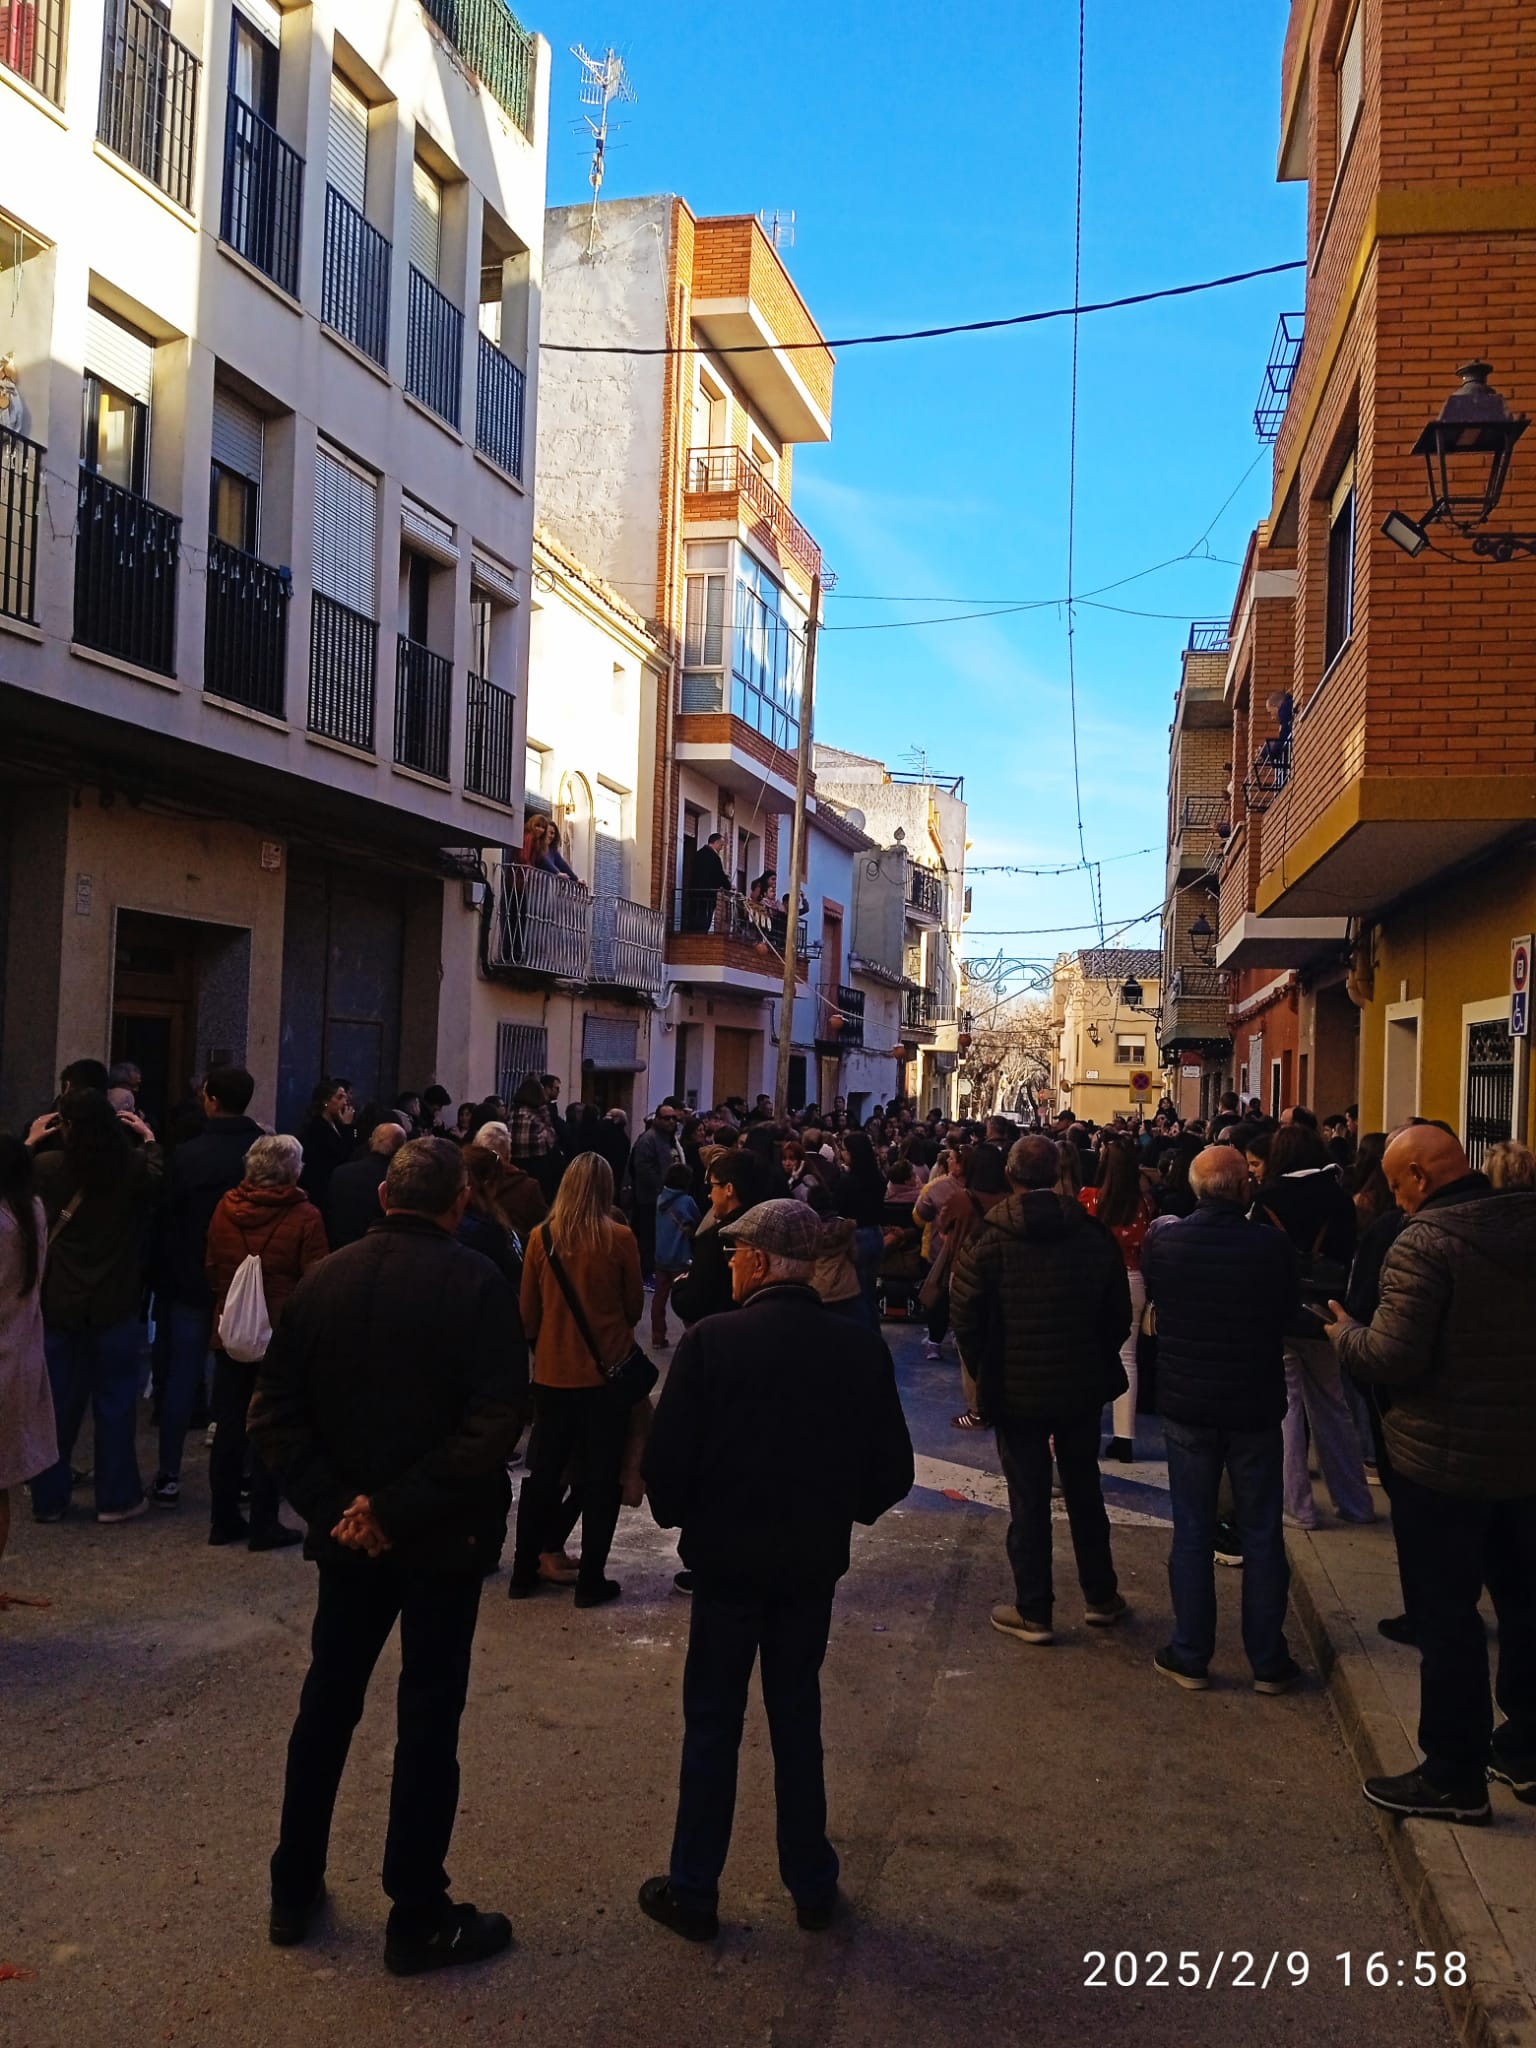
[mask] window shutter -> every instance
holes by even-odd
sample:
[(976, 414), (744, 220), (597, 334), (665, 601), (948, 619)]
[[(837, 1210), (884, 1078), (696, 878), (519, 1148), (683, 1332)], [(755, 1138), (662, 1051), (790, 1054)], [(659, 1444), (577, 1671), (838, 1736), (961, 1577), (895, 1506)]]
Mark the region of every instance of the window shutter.
[(441, 182), (419, 159), (413, 162), (413, 198), (410, 251), (412, 264), (435, 285), (439, 281), (443, 192)]
[(371, 619), (377, 614), (377, 489), (375, 481), (323, 448), (317, 455), (315, 507), (314, 584), (321, 594)]
[(594, 895), (622, 897), (626, 894), (625, 851), (623, 836), (623, 798), (618, 792), (599, 784), (594, 794), (594, 850), (592, 884)]
[(122, 394), (145, 405), (151, 402), (154, 350), (153, 342), (93, 305), (87, 307), (85, 367)]
[(281, 46), (281, 11), (272, 0), (239, 0), (237, 11), (253, 28), (274, 46)]
[(1339, 129), (1337, 144), (1340, 153), (1345, 146), (1363, 95), (1363, 40), (1364, 0), (1361, 0), (1341, 53), (1338, 67)]
[(226, 469), (259, 485), (261, 480), (264, 424), (262, 416), (251, 406), (225, 389), (216, 387), (213, 398), (212, 421), (212, 459)]
[(334, 71), (331, 75), (329, 130), (328, 182), (361, 213), (365, 208), (368, 149), (368, 106), (340, 74)]

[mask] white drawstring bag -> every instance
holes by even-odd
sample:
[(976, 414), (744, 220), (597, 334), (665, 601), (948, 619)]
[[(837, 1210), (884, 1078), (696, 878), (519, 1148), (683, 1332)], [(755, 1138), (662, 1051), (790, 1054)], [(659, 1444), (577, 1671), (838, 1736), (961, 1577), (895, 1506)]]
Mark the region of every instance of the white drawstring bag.
[(254, 1363), (264, 1358), (272, 1340), (273, 1332), (268, 1311), (261, 1260), (255, 1253), (247, 1255), (234, 1274), (218, 1324), (219, 1343), (227, 1355), (239, 1362)]

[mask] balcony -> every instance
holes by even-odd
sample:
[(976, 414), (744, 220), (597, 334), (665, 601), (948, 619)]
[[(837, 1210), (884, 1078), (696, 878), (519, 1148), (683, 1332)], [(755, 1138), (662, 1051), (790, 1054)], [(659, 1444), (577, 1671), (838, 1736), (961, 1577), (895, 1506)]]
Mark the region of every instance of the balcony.
[(463, 343), (463, 313), (417, 268), (411, 265), (409, 281), (406, 390), (457, 430), (460, 421)]
[(375, 714), (375, 680), (378, 628), (375, 622), (317, 591), (312, 596), (308, 730), (313, 733), (370, 754), (374, 748)]
[(864, 1044), (865, 992), (847, 985), (840, 985), (831, 990), (822, 990), (818, 1006), (816, 1045), (818, 1052), (830, 1056), (861, 1049)]
[(523, 134), (531, 139), (533, 110), (532, 101), (535, 61), (535, 41), (501, 0), (422, 0), (423, 10), (453, 44), (464, 61)]
[(1227, 1047), (1231, 1038), (1228, 1015), (1232, 992), (1232, 977), (1224, 968), (1188, 965), (1175, 969), (1168, 985), (1158, 1039), (1164, 1054), (1183, 1047)]
[(291, 574), (211, 536), (209, 541), (206, 589), (204, 692), (279, 720), (284, 717), (288, 611), (292, 594)]
[(744, 350), (732, 357), (731, 372), (757, 413), (780, 440), (791, 443), (823, 442), (830, 438), (834, 363), (830, 352), (773, 243), (758, 221), (747, 215), (704, 217), (694, 223), (691, 316), (693, 329), (709, 347)]
[(915, 861), (909, 864), (907, 904), (908, 915), (916, 921), (937, 925), (942, 924), (946, 915), (947, 893), (945, 877), (939, 870)]
[(496, 898), (486, 940), (486, 967), (496, 974), (533, 973), (579, 983), (589, 979), (592, 955), (593, 898), (585, 888), (556, 873), (506, 862), (498, 871)]
[(1226, 655), (1230, 650), (1230, 635), (1228, 622), (1223, 620), (1193, 622), (1190, 628), (1186, 651), (1197, 654)]
[[(732, 447), (691, 449), (686, 456), (684, 520), (727, 518), (742, 526), (764, 530), (780, 557), (794, 563), (808, 580), (822, 568), (822, 550), (744, 448)], [(726, 501), (718, 506), (705, 506), (704, 499)]]
[(467, 679), (464, 789), (508, 806), (513, 802), (513, 769), (515, 726), (515, 698), (512, 692), (471, 672)]
[(476, 448), (515, 480), (523, 480), (525, 390), (525, 373), (482, 333), (478, 340), (476, 411)]
[(0, 66), (7, 68), (56, 105), (62, 105), (62, 61), (64, 41), (65, 0), (13, 0), (7, 5), (0, 0)]
[(1304, 314), (1296, 312), (1282, 314), (1279, 319), (1254, 414), (1255, 433), (1262, 442), (1273, 443), (1277, 438), (1283, 421), (1302, 348), (1304, 335)]
[(0, 616), (27, 623), (35, 623), (37, 534), (44, 448), (9, 429), (0, 428)]
[(936, 992), (926, 987), (915, 987), (905, 990), (902, 1006), (902, 1034), (904, 1038), (923, 1038), (930, 1042), (935, 1034), (939, 1020), (939, 1002)]
[(1244, 799), (1249, 812), (1265, 812), (1274, 797), (1284, 789), (1289, 779), (1291, 764), (1291, 734), (1288, 729), (1273, 736), (1262, 744), (1244, 781)]
[(397, 764), (441, 782), (447, 782), (452, 684), (452, 661), (401, 634), (397, 646), (394, 759)]
[(1226, 794), (1185, 796), (1176, 817), (1167, 862), (1167, 886), (1171, 889), (1215, 870), (1225, 841), (1230, 807)]
[(659, 999), (664, 978), (663, 957), (666, 920), (660, 911), (622, 897), (600, 894), (591, 900), (591, 981), (645, 995), (654, 1002)]
[(267, 121), (233, 93), (228, 98), (225, 138), (224, 177), (220, 232), (222, 240), (292, 297), (297, 298), (304, 160)]
[[(760, 910), (739, 893), (682, 889), (674, 892), (670, 909), (665, 957), (676, 979), (751, 988), (754, 993), (767, 993), (782, 986), (784, 949), (788, 941), (788, 921), (785, 912)], [(803, 920), (796, 924), (794, 940), (798, 979), (805, 981), (808, 950), (807, 928)]]
[(169, 676), (175, 674), (177, 590), (181, 519), (82, 466), (79, 481), (75, 559), (74, 640), (134, 665)]
[(386, 364), (387, 353), (391, 244), (340, 191), (328, 184), (326, 198), (324, 269), (321, 316), (323, 323), (382, 367)]
[(196, 148), (196, 106), (200, 60), (171, 34), (159, 14), (142, 0), (107, 0), (98, 112), (98, 140), (188, 212), (192, 206)]

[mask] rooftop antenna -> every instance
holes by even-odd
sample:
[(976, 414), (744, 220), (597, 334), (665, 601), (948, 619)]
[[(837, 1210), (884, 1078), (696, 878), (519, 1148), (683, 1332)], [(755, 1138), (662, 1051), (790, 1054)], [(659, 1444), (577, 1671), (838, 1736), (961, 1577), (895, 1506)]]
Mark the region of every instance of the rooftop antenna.
[(912, 764), (913, 771), (925, 782), (929, 779), (929, 762), (926, 747), (920, 744), (914, 744), (904, 751), (900, 758)]
[(594, 253), (597, 244), (598, 204), (605, 171), (610, 109), (614, 104), (635, 104), (636, 96), (621, 56), (610, 46), (601, 58), (594, 58), (579, 44), (570, 47), (582, 70), (581, 100), (583, 107), (597, 110), (582, 116), (593, 140), (593, 153), (589, 176), (593, 194), (589, 226), (588, 253)]
[(792, 208), (786, 216), (776, 207), (770, 219), (765, 210), (760, 210), (757, 217), (775, 250), (795, 246), (797, 212)]

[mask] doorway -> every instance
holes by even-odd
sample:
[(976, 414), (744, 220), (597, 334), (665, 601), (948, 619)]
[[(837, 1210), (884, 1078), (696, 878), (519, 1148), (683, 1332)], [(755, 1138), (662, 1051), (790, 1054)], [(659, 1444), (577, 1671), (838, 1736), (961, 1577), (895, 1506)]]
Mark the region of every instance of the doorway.
[(110, 1047), (111, 1062), (133, 1062), (144, 1075), (139, 1107), (150, 1121), (161, 1124), (170, 1111), (193, 1095), (210, 1065), (244, 1063), (248, 1028), (250, 935), (247, 929), (123, 910), (116, 920)]
[(316, 1083), (323, 1075), (347, 1079), (359, 1106), (390, 1101), (399, 1085), (398, 1075), (405, 920), (404, 891), (385, 876), (292, 861), (286, 894), (278, 1088), (278, 1128), (289, 1132), (299, 1129)]
[(715, 1107), (734, 1097), (750, 1100), (751, 1057), (756, 1033), (738, 1028), (717, 1026), (714, 1035), (714, 1064), (713, 1097)]

